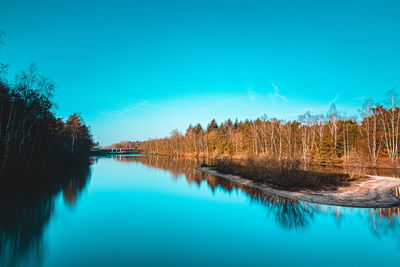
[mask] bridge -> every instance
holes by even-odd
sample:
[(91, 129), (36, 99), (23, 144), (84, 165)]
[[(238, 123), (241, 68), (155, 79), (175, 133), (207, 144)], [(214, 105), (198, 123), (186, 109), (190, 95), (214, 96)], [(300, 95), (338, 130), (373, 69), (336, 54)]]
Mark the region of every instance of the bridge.
[(134, 148), (114, 148), (108, 149), (98, 148), (100, 149), (95, 149), (90, 151), (90, 155), (93, 156), (104, 155), (123, 154), (140, 154), (141, 152)]

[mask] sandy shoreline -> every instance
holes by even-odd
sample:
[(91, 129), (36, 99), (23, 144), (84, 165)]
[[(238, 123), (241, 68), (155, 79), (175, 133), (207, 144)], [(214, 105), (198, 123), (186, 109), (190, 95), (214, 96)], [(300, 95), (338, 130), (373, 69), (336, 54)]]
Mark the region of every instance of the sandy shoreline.
[(233, 175), (220, 173), (209, 167), (197, 167), (196, 170), (211, 174), (220, 177), (228, 179), (247, 186), (265, 191), (280, 196), (297, 200), (320, 204), (351, 207), (370, 208), (386, 208), (400, 206), (400, 198), (395, 196), (393, 189), (400, 186), (400, 179), (396, 178), (379, 176), (368, 176), (368, 178), (353, 182), (348, 186), (342, 187), (334, 191), (322, 190), (314, 191), (308, 190), (304, 190), (296, 192), (275, 189), (267, 184), (257, 183), (252, 180)]

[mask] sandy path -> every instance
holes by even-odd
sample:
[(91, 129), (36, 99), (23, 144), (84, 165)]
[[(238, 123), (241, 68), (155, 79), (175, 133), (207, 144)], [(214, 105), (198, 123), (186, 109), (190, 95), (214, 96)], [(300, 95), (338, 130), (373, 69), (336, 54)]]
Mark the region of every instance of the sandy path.
[(393, 188), (400, 186), (400, 179), (396, 178), (379, 176), (370, 176), (366, 179), (352, 182), (350, 185), (340, 188), (334, 191), (322, 190), (317, 191), (305, 190), (296, 192), (274, 189), (267, 184), (257, 183), (252, 180), (233, 175), (220, 173), (209, 167), (198, 167), (197, 170), (234, 181), (238, 183), (262, 190), (277, 195), (297, 200), (321, 204), (352, 207), (373, 208), (385, 208), (399, 206), (400, 204), (400, 198), (396, 197), (393, 192)]

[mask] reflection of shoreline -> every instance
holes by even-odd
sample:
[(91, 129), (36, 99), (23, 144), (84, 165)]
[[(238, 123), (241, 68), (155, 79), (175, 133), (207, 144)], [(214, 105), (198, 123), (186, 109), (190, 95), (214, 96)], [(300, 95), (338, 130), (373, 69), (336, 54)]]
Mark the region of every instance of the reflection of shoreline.
[(46, 228), (54, 212), (55, 199), (62, 190), (64, 196), (64, 200), (69, 203), (72, 198), (74, 203), (83, 188), (85, 188), (90, 177), (90, 168), (86, 165), (85, 167), (77, 168), (57, 176), (49, 177), (48, 183), (38, 186), (33, 189), (24, 187), (20, 188), (16, 188), (14, 192), (0, 194), (0, 266), (11, 266), (18, 265), (23, 262), (39, 264), (42, 259), (44, 246), (43, 241), (43, 236)]
[(246, 194), (253, 203), (258, 203), (267, 208), (268, 214), (274, 214), (277, 223), (287, 229), (295, 229), (300, 230), (308, 226), (311, 222), (316, 212), (319, 212), (319, 207), (310, 205), (297, 201), (271, 194), (255, 189), (244, 186), (235, 182), (195, 170), (195, 167), (200, 165), (203, 161), (201, 160), (180, 159), (164, 156), (151, 156), (147, 157), (115, 157), (114, 159), (123, 163), (134, 162), (138, 162), (150, 168), (166, 170), (176, 179), (180, 176), (184, 176), (189, 184), (195, 184), (199, 187), (205, 181), (213, 193), (219, 188), (227, 192), (231, 192), (235, 190), (240, 190)]
[(277, 195), (301, 201), (308, 201), (306, 202), (328, 205), (353, 207), (372, 208), (381, 208), (398, 207), (400, 203), (400, 199), (393, 194), (393, 190), (400, 186), (400, 179), (387, 177), (371, 176), (359, 181), (352, 181), (349, 185), (341, 186), (335, 190), (311, 190), (291, 191), (274, 188), (269, 184), (263, 183), (248, 179), (243, 178), (239, 176), (223, 173), (217, 171), (211, 167), (195, 167), (196, 170), (207, 173), (245, 185), (249, 187), (255, 188)]
[(377, 236), (388, 235), (394, 235), (395, 240), (400, 240), (400, 208), (378, 208), (374, 209), (356, 208), (352, 208), (314, 204), (289, 199), (244, 186), (235, 182), (197, 171), (193, 168), (202, 164), (203, 160), (180, 158), (181, 159), (165, 156), (122, 157), (114, 158), (114, 159), (124, 163), (135, 162), (140, 163), (150, 168), (161, 169), (170, 173), (176, 179), (179, 177), (184, 176), (188, 183), (200, 186), (202, 182), (206, 182), (208, 187), (214, 192), (218, 187), (227, 192), (231, 192), (235, 190), (240, 190), (246, 194), (253, 203), (259, 203), (266, 208), (268, 216), (274, 216), (276, 223), (286, 229), (291, 230), (301, 230), (312, 224), (315, 215), (320, 213), (332, 216), (337, 222), (339, 228), (342, 218), (350, 214), (360, 214), (367, 219), (370, 226), (370, 230)]

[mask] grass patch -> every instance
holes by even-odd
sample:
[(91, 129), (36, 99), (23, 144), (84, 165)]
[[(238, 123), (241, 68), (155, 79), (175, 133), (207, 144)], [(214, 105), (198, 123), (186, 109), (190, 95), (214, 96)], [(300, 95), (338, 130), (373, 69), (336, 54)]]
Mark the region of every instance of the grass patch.
[(276, 188), (293, 191), (305, 189), (320, 190), (318, 189), (334, 190), (341, 186), (347, 185), (353, 180), (361, 178), (363, 176), (344, 173), (337, 173), (316, 171), (309, 168), (304, 168), (299, 160), (282, 160), (260, 159), (252, 159), (237, 161), (230, 159), (215, 159), (209, 164), (202, 164), (202, 167), (211, 167), (220, 173), (231, 174), (235, 175), (262, 183), (266, 183)]

